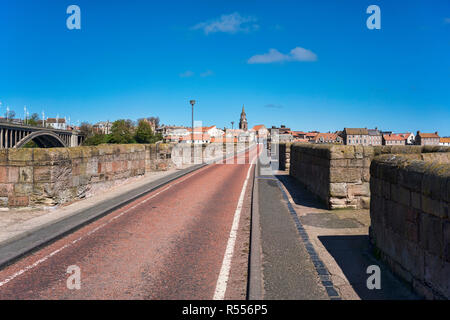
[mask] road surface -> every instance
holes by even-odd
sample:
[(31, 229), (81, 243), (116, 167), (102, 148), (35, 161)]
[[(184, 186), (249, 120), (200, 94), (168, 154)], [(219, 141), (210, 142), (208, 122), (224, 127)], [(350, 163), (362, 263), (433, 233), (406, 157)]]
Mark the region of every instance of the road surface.
[[(229, 258), (233, 252), (236, 235), (232, 226), (236, 227), (243, 202), (249, 200), (248, 196), (252, 183), (251, 178), (253, 171), (248, 159), (253, 160), (255, 152), (246, 155), (246, 164), (212, 164), (176, 180), (144, 196), (96, 221), (0, 270), (0, 299), (202, 299), (223, 298), (227, 287), (228, 274), (234, 270)], [(76, 283), (67, 271), (70, 265), (80, 269), (80, 289), (69, 289), (66, 282)]]

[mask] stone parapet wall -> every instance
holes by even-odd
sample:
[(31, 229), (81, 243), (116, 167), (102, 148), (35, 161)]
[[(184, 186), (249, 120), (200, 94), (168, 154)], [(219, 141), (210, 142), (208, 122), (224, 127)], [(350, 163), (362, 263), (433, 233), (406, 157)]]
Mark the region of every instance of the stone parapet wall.
[[(449, 218), (450, 190), (450, 159), (445, 160), (443, 156), (432, 156), (427, 153), (425, 162), (414, 154), (410, 155), (383, 155), (374, 159), (370, 167), (371, 177), (370, 187), (371, 193), (371, 206), (370, 210), (371, 222), (370, 234), (372, 241), (380, 251), (382, 257), (397, 274), (410, 283), (417, 292), (427, 298), (450, 298), (450, 222)], [(427, 158), (439, 158), (437, 162)]]
[(51, 206), (60, 204), (85, 197), (124, 181), (129, 178), (144, 175), (147, 171), (166, 170), (171, 165), (166, 156), (170, 147), (159, 145), (160, 151), (156, 152), (154, 145), (134, 145), (106, 145), (86, 147), (39, 149), (14, 149), (0, 150), (0, 206), (6, 206), (15, 207), (40, 205)]
[(279, 169), (283, 171), (288, 171), (290, 168), (290, 161), (291, 147), (292, 143), (280, 143), (279, 146)]
[(290, 146), (290, 174), (302, 183), (313, 193), (326, 203), (330, 209), (349, 208), (370, 208), (370, 165), (373, 158), (378, 155), (389, 154), (408, 154), (412, 157), (423, 160), (446, 161), (450, 160), (450, 147), (430, 146), (357, 146), (295, 143)]

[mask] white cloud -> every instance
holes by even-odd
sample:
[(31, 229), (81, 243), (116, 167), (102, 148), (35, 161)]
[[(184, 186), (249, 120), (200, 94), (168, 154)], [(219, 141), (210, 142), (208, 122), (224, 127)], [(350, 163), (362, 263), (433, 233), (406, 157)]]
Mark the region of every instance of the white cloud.
[(280, 109), (284, 107), (282, 105), (272, 104), (268, 104), (264, 106), (267, 108)]
[(256, 23), (257, 19), (253, 17), (249, 16), (245, 17), (241, 16), (237, 11), (235, 13), (224, 15), (216, 19), (200, 23), (192, 27), (193, 30), (203, 30), (205, 34), (220, 32), (228, 33), (247, 32), (253, 31), (258, 29), (260, 27)]
[(179, 76), (182, 78), (185, 78), (194, 76), (194, 72), (193, 72), (189, 70), (188, 71), (184, 71), (186, 72), (180, 74)]
[(209, 70), (207, 70), (207, 71), (200, 74), (201, 77), (206, 77), (211, 76), (215, 73), (213, 71)]
[(311, 51), (300, 47), (297, 47), (293, 49), (288, 54), (284, 54), (275, 49), (270, 49), (268, 53), (257, 55), (252, 56), (248, 61), (249, 64), (261, 64), (276, 63), (298, 61), (317, 61), (317, 55)]

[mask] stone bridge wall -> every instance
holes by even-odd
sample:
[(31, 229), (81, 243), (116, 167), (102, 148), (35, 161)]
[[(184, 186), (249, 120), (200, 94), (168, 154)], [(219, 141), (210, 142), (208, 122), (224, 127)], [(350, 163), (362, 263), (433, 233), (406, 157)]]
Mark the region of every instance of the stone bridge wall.
[(60, 204), (85, 197), (102, 189), (110, 187), (129, 178), (146, 174), (146, 146), (142, 145), (103, 145), (105, 146), (43, 149), (9, 149), (0, 151), (0, 206), (9, 206), (16, 207), (34, 205), (45, 205), (50, 206)]
[(380, 251), (382, 257), (397, 274), (410, 283), (419, 294), (428, 298), (441, 298), (450, 299), (450, 222), (449, 218), (450, 190), (450, 159), (445, 160), (442, 156), (438, 159), (441, 163), (429, 160), (439, 157), (431, 154), (421, 154), (427, 161), (419, 160), (417, 155), (385, 155), (375, 158), (371, 165), (371, 180), (370, 184), (371, 196), (371, 227), (370, 232), (372, 241)]
[(291, 147), (292, 143), (280, 143), (279, 146), (279, 170), (283, 170), (282, 171), (291, 169), (290, 168), (290, 161)]
[(294, 143), (290, 147), (290, 174), (298, 180), (328, 205), (330, 209), (347, 208), (370, 208), (370, 165), (373, 158), (378, 155), (387, 154), (411, 154), (418, 159), (428, 160), (447, 161), (450, 157), (450, 147), (414, 146), (353, 146), (339, 145)]

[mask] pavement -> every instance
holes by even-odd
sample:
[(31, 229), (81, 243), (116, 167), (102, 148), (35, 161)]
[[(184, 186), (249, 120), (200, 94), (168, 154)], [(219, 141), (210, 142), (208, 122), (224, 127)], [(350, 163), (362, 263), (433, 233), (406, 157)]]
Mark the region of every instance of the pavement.
[[(246, 295), (250, 224), (251, 194), (252, 182), (254, 168), (247, 160), (245, 164), (211, 164), (183, 174), (178, 179), (168, 179), (170, 175), (145, 183), (139, 188), (134, 187), (128, 192), (111, 193), (100, 203), (96, 202), (95, 207), (105, 213), (99, 217), (91, 204), (68, 213), (70, 208), (35, 217), (22, 223), (38, 219), (42, 221), (32, 223), (33, 228), (15, 234), (11, 231), (10, 235), (0, 246), (0, 256), (6, 261), (0, 272), (0, 299), (211, 299), (218, 296), (227, 299), (244, 299)], [(69, 289), (67, 282), (74, 266), (80, 270), (80, 289)], [(12, 260), (7, 255), (16, 249), (22, 249), (27, 240), (30, 248)], [(63, 233), (51, 239), (43, 239), (56, 229)], [(80, 216), (87, 220), (80, 227)], [(42, 245), (33, 248), (40, 240)], [(124, 198), (130, 199), (123, 205)], [(247, 153), (247, 159), (254, 157)], [(59, 220), (54, 219), (57, 214)]]
[(301, 238), (291, 212), (280, 188), (279, 182), (275, 176), (264, 174), (260, 168), (268, 167), (260, 164), (256, 168), (254, 199), (257, 210), (253, 211), (252, 249), (249, 291), (249, 298), (256, 300), (326, 300), (330, 299), (325, 288), (321, 283), (321, 278), (317, 272), (313, 260)]
[[(304, 246), (310, 252), (310, 256), (316, 255), (321, 268), (315, 268), (318, 273), (328, 274), (328, 282), (321, 281), (328, 293), (333, 292), (328, 298), (336, 298), (346, 300), (415, 300), (419, 298), (412, 290), (410, 286), (395, 276), (382, 261), (378, 259), (370, 242), (368, 234), (370, 223), (370, 217), (369, 210), (329, 210), (298, 182), (286, 172), (278, 171), (273, 177), (278, 181), (277, 186), (285, 196), (279, 201), (284, 203), (290, 208), (293, 218), (290, 225), (296, 225), (300, 235), (296, 240)], [(369, 276), (366, 269), (372, 265), (380, 266), (381, 276), (381, 289), (375, 289), (369, 290), (366, 283)], [(275, 190), (275, 182), (272, 186)]]

